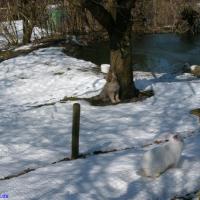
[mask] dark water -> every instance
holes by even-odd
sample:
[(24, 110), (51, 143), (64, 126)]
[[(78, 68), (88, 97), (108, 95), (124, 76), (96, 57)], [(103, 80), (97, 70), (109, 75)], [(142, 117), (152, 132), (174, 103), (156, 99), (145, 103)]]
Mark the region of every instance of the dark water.
[[(180, 72), (185, 62), (192, 64), (200, 64), (200, 36), (195, 37), (190, 35), (186, 35), (182, 36), (174, 34), (147, 34), (149, 35), (135, 36), (133, 40), (133, 54), (134, 70), (138, 70), (158, 72), (164, 72), (173, 73)], [(108, 43), (96, 43), (88, 47), (84, 47), (77, 53), (77, 57), (86, 60), (90, 61), (99, 65), (105, 63), (109, 63), (109, 48)]]

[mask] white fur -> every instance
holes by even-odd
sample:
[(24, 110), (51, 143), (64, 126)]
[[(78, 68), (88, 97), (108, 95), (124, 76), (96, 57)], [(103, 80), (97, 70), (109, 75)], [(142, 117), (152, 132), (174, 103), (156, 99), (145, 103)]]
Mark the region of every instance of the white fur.
[(189, 65), (189, 63), (185, 63), (183, 68), (185, 71), (190, 73), (198, 77), (200, 76), (200, 65)]
[(168, 142), (152, 149), (146, 152), (143, 157), (142, 164), (142, 173), (144, 176), (153, 177), (157, 177), (166, 170), (171, 167), (176, 167), (180, 159), (183, 147), (183, 141), (181, 137), (177, 135), (171, 135)]
[(192, 65), (190, 66), (191, 70), (192, 71), (193, 71), (199, 68), (200, 68), (200, 66), (196, 65)]

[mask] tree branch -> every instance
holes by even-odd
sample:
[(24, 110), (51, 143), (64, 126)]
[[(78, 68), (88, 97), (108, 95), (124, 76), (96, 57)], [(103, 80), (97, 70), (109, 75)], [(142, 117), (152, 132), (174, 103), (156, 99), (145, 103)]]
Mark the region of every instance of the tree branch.
[(130, 9), (134, 7), (135, 6), (135, 2), (138, 0), (117, 0), (117, 5), (118, 3), (119, 7), (124, 7), (128, 9)]
[(83, 6), (90, 11), (94, 18), (107, 30), (109, 35), (111, 35), (115, 26), (116, 25), (114, 20), (109, 12), (101, 5), (101, 1), (99, 0), (93, 1), (95, 0), (82, 0)]
[(130, 25), (131, 21), (131, 10), (135, 5), (136, 0), (117, 0), (118, 5), (117, 9), (117, 13), (116, 24), (118, 32), (119, 37), (122, 37), (122, 35), (127, 29)]

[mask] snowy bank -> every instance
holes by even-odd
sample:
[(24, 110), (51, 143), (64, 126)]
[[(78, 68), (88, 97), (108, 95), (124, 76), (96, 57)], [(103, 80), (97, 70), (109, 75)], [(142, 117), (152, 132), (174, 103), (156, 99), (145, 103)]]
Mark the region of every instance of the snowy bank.
[[(122, 104), (113, 106), (99, 107), (90, 106), (87, 102), (81, 100), (80, 152), (83, 153), (104, 150), (121, 149), (134, 146), (136, 150), (101, 156), (91, 157), (87, 159), (58, 164), (39, 169), (26, 175), (6, 181), (0, 181), (0, 191), (9, 193), (9, 199), (48, 199), (55, 196), (51, 199), (62, 199), (68, 195), (71, 199), (148, 199), (149, 191), (152, 190), (151, 197), (163, 196), (167, 198), (179, 193), (193, 190), (200, 186), (199, 179), (200, 170), (199, 145), (199, 125), (198, 118), (190, 114), (190, 110), (199, 107), (200, 97), (200, 80), (187, 74), (179, 76), (163, 74), (154, 75), (138, 72), (135, 75), (136, 86), (141, 89), (152, 88), (156, 92), (154, 96), (142, 102)], [(25, 169), (43, 167), (70, 155), (71, 128), (72, 102), (58, 103), (65, 96), (89, 97), (98, 94), (105, 82), (102, 74), (96, 73), (96, 66), (89, 62), (69, 57), (62, 52), (62, 48), (47, 48), (35, 51), (27, 55), (11, 59), (0, 63), (0, 108), (1, 112), (0, 121), (0, 178), (17, 173)], [(140, 157), (144, 150), (143, 145), (151, 143), (155, 140), (167, 137), (171, 133), (179, 133), (187, 138), (187, 144), (183, 153), (183, 163), (179, 169), (171, 170), (156, 180), (143, 179), (136, 174)], [(31, 107), (53, 102), (57, 104), (36, 108)], [(193, 139), (188, 136), (195, 132)]]

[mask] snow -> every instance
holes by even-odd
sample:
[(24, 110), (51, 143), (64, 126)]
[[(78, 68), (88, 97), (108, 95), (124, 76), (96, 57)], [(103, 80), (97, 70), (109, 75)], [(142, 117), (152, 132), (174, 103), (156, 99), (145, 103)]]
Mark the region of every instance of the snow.
[(30, 50), (33, 46), (32, 44), (26, 44), (28, 45), (23, 45), (14, 49), (14, 51), (26, 50)]
[[(139, 72), (135, 72), (136, 86), (140, 89), (153, 89), (156, 94), (152, 97), (141, 102), (131, 103), (102, 107), (95, 107), (84, 101), (78, 101), (81, 105), (80, 146), (80, 153), (90, 153), (96, 150), (106, 151), (116, 149), (121, 150), (127, 148), (134, 147), (133, 149), (100, 155), (90, 156), (85, 159), (80, 159), (75, 161), (63, 162), (51, 165), (54, 162), (70, 156), (72, 109), (73, 102), (60, 103), (59, 101), (66, 96), (71, 97), (88, 97), (98, 94), (105, 83), (102, 73), (97, 73), (96, 66), (92, 63), (67, 56), (62, 52), (62, 48), (53, 47), (36, 50), (25, 56), (20, 56), (0, 63), (0, 109), (1, 113), (0, 120), (0, 178), (19, 173), (28, 168), (39, 168), (34, 171), (19, 177), (0, 181), (0, 191), (8, 194), (10, 199), (67, 199), (71, 200), (78, 199), (157, 199), (169, 199), (176, 195), (193, 191), (200, 188), (200, 135), (198, 118), (190, 114), (190, 110), (199, 107), (200, 97), (199, 79), (187, 74), (178, 75), (154, 74)], [(172, 133), (178, 133), (185, 137), (185, 147), (183, 151), (182, 161), (179, 167), (169, 170), (157, 179), (144, 178), (137, 174), (140, 164), (140, 160), (145, 150), (153, 147), (153, 145), (144, 148), (145, 144), (150, 144), (155, 140), (167, 138)], [(56, 104), (36, 108), (32, 107), (52, 102)]]
[(79, 199), (90, 200), (96, 199), (100, 200), (109, 199), (115, 200), (130, 199), (138, 200), (145, 199), (155, 199), (166, 200), (180, 194), (186, 194), (198, 188), (200, 183), (200, 172), (199, 174), (200, 164), (199, 160), (200, 158), (200, 136), (196, 136), (188, 139), (185, 148), (182, 161), (178, 168), (171, 169), (158, 178), (154, 179), (146, 178), (142, 177), (137, 174), (140, 158), (143, 152), (136, 150), (130, 150), (114, 153), (104, 155), (94, 156), (84, 159), (56, 164), (48, 167), (41, 168), (33, 172), (17, 178), (0, 182), (0, 186), (3, 191), (9, 195), (9, 199), (21, 200), (34, 199), (64, 199), (75, 200)]

